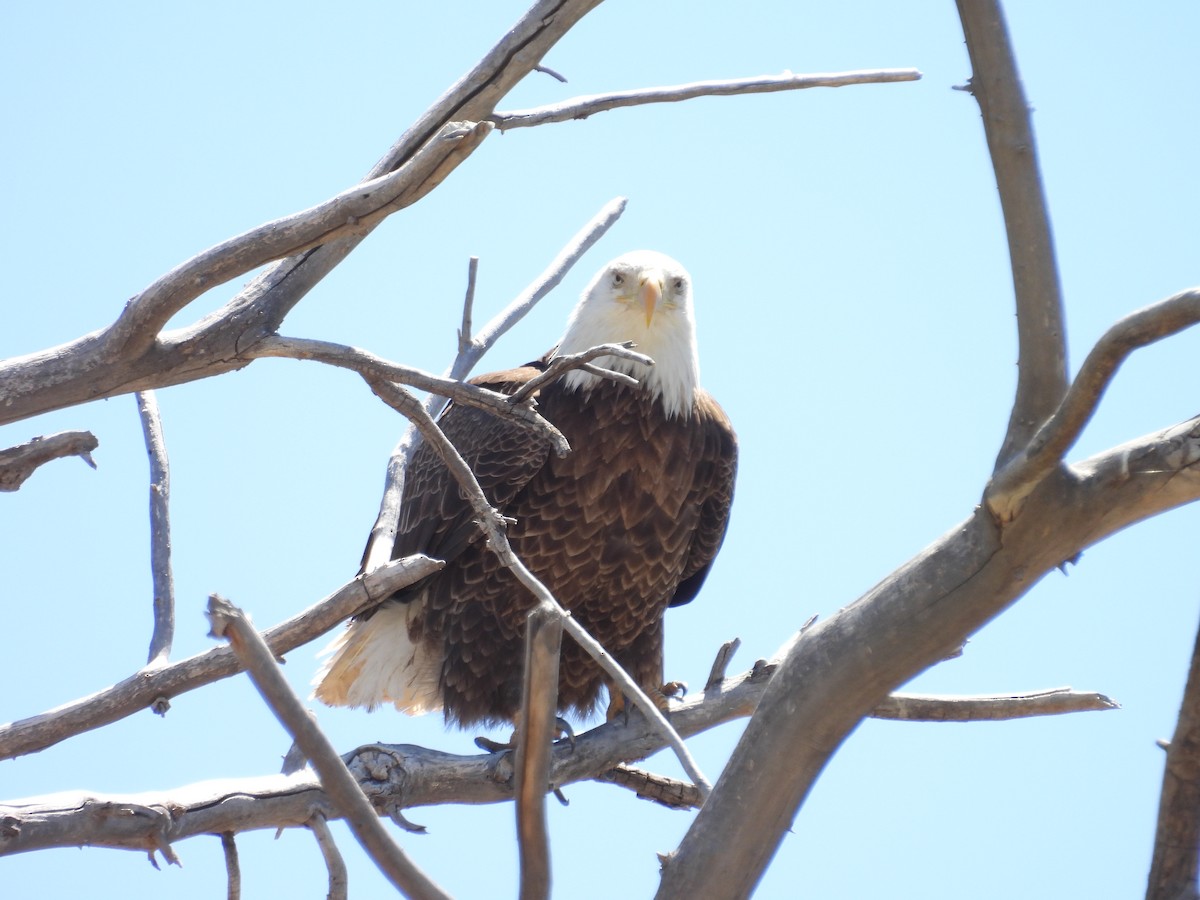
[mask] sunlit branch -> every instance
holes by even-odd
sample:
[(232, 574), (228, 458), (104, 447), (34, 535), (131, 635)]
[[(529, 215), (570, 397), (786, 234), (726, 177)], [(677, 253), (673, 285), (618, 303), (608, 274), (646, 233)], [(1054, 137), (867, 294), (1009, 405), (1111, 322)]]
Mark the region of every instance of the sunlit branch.
[(16, 491), (38, 467), (52, 460), (74, 455), (81, 458), (95, 470), (96, 465), (90, 453), (98, 447), (98, 440), (88, 431), (69, 431), (46, 436), (36, 437), (26, 443), (9, 448), (0, 451), (0, 491)]
[(374, 809), (341, 758), (299, 700), (282, 674), (271, 650), (241, 610), (225, 599), (211, 595), (208, 609), (213, 637), (224, 637), (269, 707), (303, 751), (321, 781), (323, 787), (362, 846), (383, 874), (405, 895), (416, 898), (449, 898), (407, 856), (384, 827)]
[(684, 101), (701, 97), (762, 93), (822, 87), (837, 87), (873, 83), (889, 83), (915, 81), (921, 79), (921, 73), (914, 68), (865, 70), (837, 73), (821, 73), (796, 75), (789, 72), (740, 79), (703, 81), (680, 85), (624, 91), (577, 97), (555, 104), (524, 110), (498, 111), (488, 118), (502, 130), (582, 119), (603, 111), (647, 104)]

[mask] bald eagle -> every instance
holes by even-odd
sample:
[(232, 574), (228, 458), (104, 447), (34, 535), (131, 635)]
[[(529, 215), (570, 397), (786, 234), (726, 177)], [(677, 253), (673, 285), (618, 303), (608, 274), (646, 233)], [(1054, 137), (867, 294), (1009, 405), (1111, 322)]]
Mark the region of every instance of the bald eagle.
[[(536, 393), (537, 408), (568, 440), (573, 451), (562, 459), (552, 451), (546, 438), (521, 425), (464, 405), (450, 405), (440, 419), (441, 428), (471, 466), (492, 505), (516, 522), (507, 531), (514, 550), (560, 601), (653, 698), (663, 702), (663, 619), (667, 608), (691, 602), (705, 580), (724, 538), (733, 494), (737, 454), (736, 436), (722, 408), (700, 387), (691, 280), (681, 264), (657, 252), (639, 251), (614, 259), (593, 278), (574, 310), (559, 345), (536, 362), (473, 379), (475, 384), (510, 394), (544, 369), (556, 353), (571, 354), (602, 344), (630, 341), (656, 361), (652, 368), (611, 356), (595, 362), (639, 380), (634, 387), (581, 370), (573, 370)], [(326, 651), (330, 655), (314, 680), (316, 697), (329, 705), (372, 708), (387, 702), (413, 715), (442, 709), (447, 721), (464, 726), (513, 722), (521, 704), (524, 620), (536, 601), (486, 546), (468, 503), (427, 443), (415, 452), (406, 477), (393, 559), (419, 552), (446, 561), (445, 568), (357, 616)], [(586, 716), (594, 710), (606, 688), (615, 704), (621, 701), (602, 671), (572, 639), (564, 638), (560, 665), (559, 712)]]

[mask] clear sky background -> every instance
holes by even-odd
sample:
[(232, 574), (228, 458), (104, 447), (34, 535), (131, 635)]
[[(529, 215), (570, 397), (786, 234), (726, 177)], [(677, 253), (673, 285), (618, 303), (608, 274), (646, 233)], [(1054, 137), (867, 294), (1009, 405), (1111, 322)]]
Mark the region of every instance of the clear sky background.
[[(292, 311), (283, 333), (347, 343), (440, 372), (452, 357), (469, 255), (480, 256), (477, 322), (505, 306), (606, 201), (627, 195), (627, 214), (559, 289), (485, 359), (485, 369), (521, 363), (553, 345), (581, 288), (599, 265), (628, 248), (659, 248), (690, 267), (696, 288), (704, 383), (728, 409), (741, 437), (742, 467), (727, 546), (698, 601), (668, 615), (666, 675), (701, 685), (720, 643), (741, 637), (735, 672), (773, 654), (809, 616), (836, 612), (972, 512), (999, 450), (1014, 387), (1016, 346), (1006, 242), (976, 103), (954, 87), (971, 74), (953, 3), (711, 3), (608, 0), (545, 58), (569, 83), (533, 74), (500, 105), (510, 110), (608, 90), (775, 73), (915, 66), (922, 82), (717, 99), (604, 113), (588, 120), (494, 135), (430, 197), (388, 221)], [(356, 182), (419, 113), (495, 43), (525, 3), (348, 3), (4, 4), (0, 9), (0, 83), (4, 98), (1, 358), (39, 350), (109, 324), (127, 299), (169, 268), (223, 238), (318, 202)], [(1139, 897), (1148, 867), (1164, 753), (1153, 742), (1171, 734), (1197, 622), (1197, 508), (1161, 516), (1090, 549), (1066, 576), (1055, 573), (909, 690), (955, 693), (1022, 691), (1067, 685), (1110, 693), (1122, 710), (1024, 722), (951, 725), (866, 722), (847, 740), (795, 820), (758, 897)], [(1008, 16), (1034, 120), (1065, 290), (1072, 372), (1105, 329), (1126, 313), (1200, 282), (1198, 4), (1009, 2)], [(268, 626), (321, 598), (353, 575), (378, 502), (386, 457), (405, 425), (353, 376), (314, 364), (267, 360), (236, 373), (159, 392), (171, 464), (179, 659), (208, 648), (205, 596), (219, 590)], [(143, 663), (151, 625), (146, 458), (133, 397), (121, 397), (0, 428), (2, 447), (66, 428), (94, 431), (98, 472), (73, 459), (50, 464), (0, 503), (1, 721), (30, 716), (125, 678)], [(243, 676), (177, 698), (165, 719), (146, 712), (0, 767), (0, 798), (79, 788), (100, 792), (163, 791), (199, 780), (273, 773), (290, 742)], [(694, 816), (658, 808), (612, 786), (574, 785), (551, 811), (556, 897), (651, 896), (658, 880), (655, 852), (674, 848)], [(225, 872), (216, 837), (177, 844), (184, 867), (154, 871), (141, 854), (89, 848), (29, 854), (0, 861), (5, 897), (222, 897)], [(1122, 370), (1072, 457), (1078, 459), (1200, 412), (1200, 331), (1138, 353)], [(399, 837), (418, 863), (457, 897), (510, 897), (517, 883), (511, 806), (411, 809), (430, 834)], [(324, 897), (326, 874), (309, 833), (239, 837), (245, 897)], [(380, 739), (470, 753), (472, 735), (446, 731), (439, 720), (319, 708), (319, 720), (341, 750)], [(385, 895), (386, 885), (338, 825), (354, 898)], [(715, 779), (742, 727), (736, 723), (691, 742), (702, 766)], [(324, 639), (288, 655), (286, 673), (305, 691)], [(229, 299), (241, 282), (217, 288), (177, 318), (184, 325)], [(650, 767), (675, 774), (674, 760), (660, 755)]]

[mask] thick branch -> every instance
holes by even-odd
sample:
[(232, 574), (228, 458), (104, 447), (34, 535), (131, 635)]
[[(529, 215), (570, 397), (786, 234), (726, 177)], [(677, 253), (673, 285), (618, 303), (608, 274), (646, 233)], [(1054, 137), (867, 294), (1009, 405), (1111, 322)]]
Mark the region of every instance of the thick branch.
[[(1030, 589), (1045, 574), (1104, 537), (1147, 517), (1200, 498), (1200, 423), (1197, 419), (1117, 448), (1051, 474), (1029, 495), (1024, 513), (1005, 529), (1003, 541), (990, 514), (980, 509), (854, 603), (794, 638), (784, 649), (779, 668), (717, 784), (674, 856), (665, 866), (659, 897), (687, 897), (704, 890), (718, 896), (739, 897), (750, 894), (824, 765), (856, 725), (896, 687), (947, 656), (977, 630)], [(776, 777), (764, 780), (760, 773), (770, 770)]]
[(795, 75), (789, 72), (773, 76), (761, 76), (729, 80), (714, 80), (664, 87), (624, 91), (578, 97), (555, 104), (525, 110), (503, 111), (493, 114), (490, 118), (501, 130), (583, 119), (601, 111), (654, 103), (675, 102), (709, 96), (723, 96), (825, 87), (836, 87), (872, 83), (891, 83), (920, 80), (921, 74), (917, 69), (879, 69), (847, 72)]
[(98, 440), (88, 431), (70, 431), (34, 438), (26, 443), (0, 451), (0, 491), (16, 491), (38, 467), (52, 460), (74, 455), (80, 456), (92, 469), (97, 467), (90, 453), (98, 447)]
[(1146, 895), (1147, 900), (1195, 900), (1200, 894), (1197, 889), (1198, 867), (1200, 860), (1200, 631), (1198, 631), (1175, 732), (1167, 751), (1153, 854)]
[(175, 601), (171, 562), (171, 537), (169, 517), (170, 476), (168, 460), (156, 396), (153, 391), (137, 392), (136, 397), (150, 464), (151, 565), (153, 596), (154, 625), (146, 663), (152, 666), (164, 664), (170, 656), (175, 626)]
[(995, 474), (985, 493), (986, 502), (1000, 522), (1010, 521), (1019, 513), (1022, 502), (1035, 485), (1058, 465), (1075, 442), (1094, 413), (1104, 392), (1124, 360), (1135, 350), (1177, 333), (1200, 322), (1200, 288), (1193, 288), (1130, 314), (1110, 328), (1092, 349), (1059, 407), (1023, 450)]
[[(36, 716), (0, 726), (0, 760), (42, 750), (75, 735), (98, 728), (138, 712), (165, 698), (170, 698), (237, 673), (239, 665), (229, 648), (216, 648), (163, 667), (143, 669), (115, 685)], [(263, 633), (277, 657), (322, 635), (362, 609), (378, 603), (400, 589), (440, 569), (442, 564), (421, 555), (395, 561), (347, 583), (327, 598)]]
[[(159, 333), (157, 329), (190, 291), (212, 288), (215, 279), (236, 277), (221, 267), (211, 272), (202, 264), (185, 263), (170, 276), (174, 286), (158, 284), (152, 299), (133, 304), (114, 326), (63, 346), (0, 364), (0, 424), (74, 404), (133, 391), (175, 384), (232, 371), (248, 363), (241, 352), (277, 329), (290, 309), (361, 241), (376, 223), (351, 225), (350, 232), (281, 262), (256, 279), (222, 309), (183, 332)], [(597, 5), (600, 0), (539, 0), (481, 61), (417, 120), (366, 177), (375, 180), (412, 162), (413, 184), (387, 206), (389, 211), (419, 201), (472, 152), (492, 126), (485, 121), (500, 100), (580, 18)], [(434, 137), (452, 122), (478, 123), (447, 147)], [(251, 264), (241, 257), (233, 269)], [(217, 255), (225, 264), (230, 261), (221, 250)], [(288, 252), (276, 247), (269, 253)], [(269, 235), (259, 236), (270, 245)]]
[[(166, 844), (199, 834), (253, 829), (309, 826), (314, 815), (337, 815), (310, 770), (287, 776), (266, 776), (200, 784), (148, 796), (126, 797), (71, 793), (0, 803), (0, 855), (55, 847), (87, 845), (146, 850), (150, 839)], [(359, 748), (344, 758), (379, 812), (395, 816), (408, 807), (432, 804), (509, 802), (514, 798), (511, 755), (502, 753), (464, 756), (407, 745), (376, 745)], [(561, 741), (551, 751), (550, 785), (559, 786), (596, 778), (634, 788), (634, 781), (663, 803), (673, 794), (690, 805), (699, 805), (699, 791), (672, 787), (667, 779), (612, 772), (624, 763), (645, 759), (665, 747), (663, 737), (635, 710), (627, 723), (618, 718), (578, 736), (573, 746)], [(777, 667), (758, 664), (753, 670), (722, 681), (672, 708), (671, 720), (680, 733), (688, 737), (753, 713)], [(112, 810), (131, 810), (124, 815), (112, 815)]]
[(309, 715), (281, 672), (272, 651), (241, 610), (228, 601), (213, 594), (209, 600), (208, 612), (213, 636), (225, 638), (269, 707), (300, 747), (319, 776), (323, 787), (364, 849), (382, 873), (405, 895), (416, 898), (449, 898), (409, 858), (386, 831), (363, 792), (319, 727)]
[(1016, 300), (1019, 347), (1018, 383), (1008, 429), (995, 466), (1000, 469), (1020, 451), (1059, 404), (1067, 388), (1065, 325), (1058, 271), (1029, 112), (1000, 4), (995, 0), (958, 0), (957, 5), (973, 69), (969, 89), (979, 103), (1005, 221)]

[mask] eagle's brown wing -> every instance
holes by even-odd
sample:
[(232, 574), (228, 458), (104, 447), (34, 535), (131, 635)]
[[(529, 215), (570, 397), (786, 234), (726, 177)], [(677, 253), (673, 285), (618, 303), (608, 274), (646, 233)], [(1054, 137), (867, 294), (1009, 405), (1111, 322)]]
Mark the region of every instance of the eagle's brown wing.
[[(525, 425), (473, 407), (451, 403), (439, 420), (439, 425), (472, 470), (492, 506), (502, 510), (544, 464), (551, 447), (546, 437)], [(419, 552), (451, 563), (471, 544), (483, 537), (472, 510), (448, 470), (428, 443), (424, 441), (416, 451), (408, 469), (392, 559)], [(510, 395), (542, 370), (540, 362), (475, 378), (471, 383)]]
[(729, 419), (718, 403), (706, 391), (698, 390), (696, 411), (704, 427), (703, 450), (696, 464), (693, 486), (693, 495), (701, 505), (700, 519), (693, 537), (683, 576), (668, 606), (680, 606), (694, 599), (701, 587), (723, 542), (727, 528), (733, 496), (737, 464), (737, 439)]

